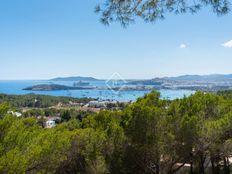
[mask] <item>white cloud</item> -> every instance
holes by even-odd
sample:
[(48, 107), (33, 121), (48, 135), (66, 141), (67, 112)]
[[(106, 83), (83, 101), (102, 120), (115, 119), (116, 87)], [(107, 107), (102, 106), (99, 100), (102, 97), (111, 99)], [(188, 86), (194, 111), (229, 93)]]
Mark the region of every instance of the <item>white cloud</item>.
[(180, 44), (179, 48), (180, 47), (182, 49), (186, 48), (188, 46), (185, 44)]
[(232, 48), (232, 40), (231, 40), (227, 42), (222, 44), (222, 46), (228, 48)]

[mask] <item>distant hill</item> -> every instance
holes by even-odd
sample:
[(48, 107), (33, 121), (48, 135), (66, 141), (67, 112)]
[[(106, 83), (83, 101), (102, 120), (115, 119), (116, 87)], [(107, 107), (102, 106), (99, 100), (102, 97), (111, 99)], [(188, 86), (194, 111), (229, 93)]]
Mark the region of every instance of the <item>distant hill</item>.
[[(228, 82), (232, 83), (232, 74), (224, 74), (226, 75), (220, 74), (211, 74), (209, 75), (185, 75), (174, 77), (170, 77), (156, 78), (148, 80), (138, 80), (130, 81), (129, 84), (136, 85), (160, 85), (164, 87), (166, 84), (181, 85), (179, 84), (184, 85), (188, 84), (189, 86), (189, 83), (196, 84), (199, 82), (202, 84), (203, 83), (207, 83), (205, 84), (212, 83), (218, 86), (218, 83), (223, 83)], [(223, 85), (225, 85), (224, 83)], [(228, 87), (228, 84), (227, 85)]]
[(232, 74), (225, 74), (227, 75), (219, 74), (212, 74), (208, 75), (186, 75), (174, 77), (165, 77), (162, 79), (168, 80), (185, 81), (217, 81), (228, 80), (232, 80)]
[[(185, 75), (173, 77), (169, 77), (157, 78), (149, 80), (133, 80), (129, 83), (140, 84), (140, 83), (142, 84), (146, 82), (150, 84), (152, 84), (156, 82), (172, 81), (221, 81), (232, 80), (232, 74), (211, 74), (209, 75)], [(102, 80), (98, 79), (92, 77), (88, 77), (75, 76), (71, 77), (60, 77), (52, 79), (49, 80), (51, 81), (100, 81)]]
[(78, 76), (74, 76), (72, 77), (60, 77), (52, 79), (49, 80), (52, 81), (98, 81), (100, 80), (92, 77), (84, 77)]

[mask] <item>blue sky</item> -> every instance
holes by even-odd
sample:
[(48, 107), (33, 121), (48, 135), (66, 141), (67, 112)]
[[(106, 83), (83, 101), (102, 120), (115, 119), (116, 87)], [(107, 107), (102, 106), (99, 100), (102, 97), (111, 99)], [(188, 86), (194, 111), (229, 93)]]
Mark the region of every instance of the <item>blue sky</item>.
[(112, 24), (108, 27), (102, 25), (99, 21), (99, 16), (94, 13), (94, 8), (97, 1), (91, 0), (1, 0), (0, 5), (0, 79), (45, 79), (60, 76), (71, 76), (75, 75), (86, 76), (93, 76), (99, 78), (106, 78), (117, 71), (123, 78), (152, 78), (158, 76), (173, 76), (187, 74), (232, 73), (232, 50), (230, 40), (232, 40), (232, 14), (221, 17), (216, 16), (210, 9), (205, 9), (199, 13), (194, 15), (187, 14), (178, 16), (174, 15), (167, 15), (165, 20), (158, 21), (154, 24), (145, 23), (140, 20), (125, 29), (116, 23)]

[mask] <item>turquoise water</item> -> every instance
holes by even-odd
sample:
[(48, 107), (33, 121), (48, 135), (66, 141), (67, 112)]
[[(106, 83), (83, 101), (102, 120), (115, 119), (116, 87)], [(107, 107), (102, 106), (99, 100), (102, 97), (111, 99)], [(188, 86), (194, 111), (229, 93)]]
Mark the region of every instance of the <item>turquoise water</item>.
[[(136, 90), (126, 91), (121, 91), (118, 93), (113, 92), (115, 91), (107, 90), (76, 90), (66, 91), (68, 90), (54, 91), (26, 91), (22, 89), (24, 88), (39, 84), (53, 84), (51, 83), (66, 85), (72, 85), (73, 83), (74, 82), (55, 81), (57, 82), (45, 81), (41, 81), (31, 80), (29, 81), (0, 81), (0, 93), (9, 94), (15, 94), (19, 95), (32, 93), (36, 94), (40, 94), (56, 96), (67, 96), (79, 98), (88, 97), (94, 98), (98, 98), (102, 100), (111, 100), (126, 101), (135, 100), (139, 97), (141, 97), (150, 92), (149, 90), (140, 91)], [(171, 99), (181, 98), (184, 96), (188, 96), (195, 92), (187, 90), (170, 90), (162, 89), (161, 91), (160, 89), (161, 96), (162, 98), (166, 98)], [(89, 84), (95, 86), (106, 86), (105, 81), (93, 81)]]

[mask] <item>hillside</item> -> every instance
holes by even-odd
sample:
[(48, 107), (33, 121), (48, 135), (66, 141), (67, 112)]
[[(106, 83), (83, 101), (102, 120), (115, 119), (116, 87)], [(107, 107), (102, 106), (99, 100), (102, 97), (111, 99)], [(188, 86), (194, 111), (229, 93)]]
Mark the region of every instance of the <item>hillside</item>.
[(68, 104), (69, 102), (82, 103), (87, 103), (94, 99), (88, 98), (76, 98), (68, 97), (56, 96), (40, 95), (34, 94), (18, 95), (14, 95), (0, 94), (0, 104), (6, 102), (10, 104), (10, 106), (15, 107), (29, 107), (44, 108), (53, 106), (59, 104), (57, 103)]

